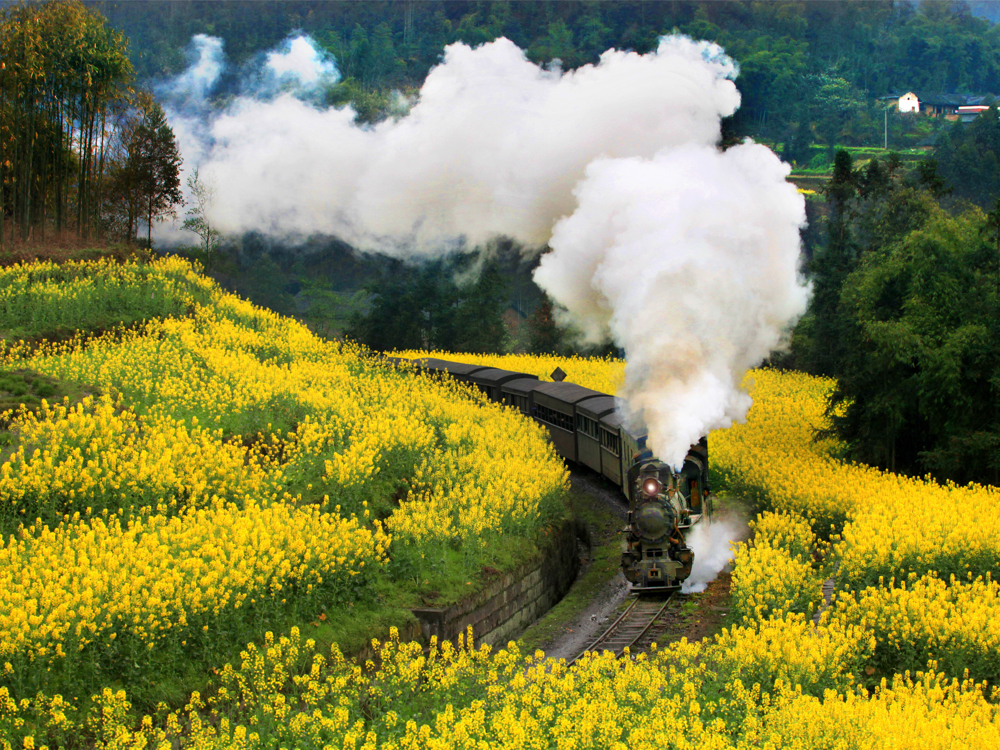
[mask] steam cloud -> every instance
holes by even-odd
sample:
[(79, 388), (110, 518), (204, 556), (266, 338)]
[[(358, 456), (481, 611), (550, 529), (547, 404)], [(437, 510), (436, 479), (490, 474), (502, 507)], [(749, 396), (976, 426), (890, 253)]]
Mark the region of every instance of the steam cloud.
[(785, 181), (789, 168), (764, 146), (748, 143), (721, 152), (712, 146), (689, 144), (661, 151), (651, 159), (598, 159), (588, 166), (585, 179), (576, 186), (577, 210), (556, 224), (550, 244), (553, 251), (543, 257), (534, 279), (567, 310), (563, 316), (580, 326), (590, 341), (613, 340), (626, 351), (625, 387), (618, 393), (633, 424), (647, 426), (654, 454), (678, 467), (692, 441), (744, 417), (752, 401), (739, 387), (743, 374), (778, 347), (784, 327), (805, 310), (807, 290), (797, 282), (799, 227), (805, 221), (804, 204), (795, 187)]
[(798, 278), (799, 228), (805, 221), (804, 201), (785, 179), (789, 168), (765, 147), (748, 142), (721, 153), (717, 148), (721, 119), (738, 109), (737, 65), (716, 45), (679, 36), (664, 37), (649, 55), (610, 50), (597, 63), (569, 72), (536, 66), (506, 38), (472, 49), (462, 44), (447, 46), (442, 63), (432, 70), (409, 114), (371, 126), (357, 126), (353, 110), (316, 107), (316, 93), (336, 78), (336, 70), (307, 37), (300, 36), (266, 59), (256, 87), (247, 85), (224, 111), (212, 113), (204, 103), (211, 75), (221, 72), (221, 43), (209, 37), (196, 37), (193, 69), (162, 90), (185, 157), (217, 191), (208, 219), (224, 233), (258, 231), (285, 236), (333, 234), (360, 248), (406, 257), (436, 255), (506, 235), (534, 248), (550, 247), (534, 277), (590, 342), (614, 341), (625, 350), (627, 363), (622, 407), (635, 426), (648, 426), (650, 447), (664, 460), (679, 466), (689, 445), (709, 431), (745, 417), (751, 399), (739, 388), (742, 375), (780, 344), (781, 332), (804, 311), (808, 292)]
[(697, 523), (686, 538), (686, 542), (694, 553), (694, 561), (690, 576), (683, 582), (681, 590), (684, 594), (699, 593), (705, 590), (710, 582), (726, 567), (733, 557), (732, 543), (746, 536), (747, 524), (728, 517), (708, 523)]

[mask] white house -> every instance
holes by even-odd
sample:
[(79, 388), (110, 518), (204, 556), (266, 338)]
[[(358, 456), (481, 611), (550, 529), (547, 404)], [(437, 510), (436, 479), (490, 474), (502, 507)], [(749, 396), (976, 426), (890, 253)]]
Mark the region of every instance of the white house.
[(908, 92), (898, 99), (898, 111), (902, 113), (905, 112), (920, 112), (920, 104), (917, 95), (912, 92)]

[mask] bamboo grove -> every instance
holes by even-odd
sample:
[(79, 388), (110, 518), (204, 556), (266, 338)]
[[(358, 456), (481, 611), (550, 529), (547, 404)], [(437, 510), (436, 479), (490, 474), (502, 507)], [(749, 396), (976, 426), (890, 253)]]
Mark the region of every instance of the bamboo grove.
[[(158, 191), (156, 171), (149, 168), (149, 146), (141, 147), (141, 135), (150, 140), (159, 134), (173, 145), (173, 134), (165, 126), (162, 111), (149, 97), (137, 94), (133, 86), (134, 74), (125, 37), (107, 25), (103, 16), (75, 1), (19, 4), (0, 7), (0, 243), (0, 251), (9, 251), (17, 242), (44, 242), (47, 233), (71, 232), (85, 238), (109, 235), (131, 240), (140, 218), (145, 219), (163, 198), (149, 195)], [(170, 158), (175, 197), (179, 161), (175, 144)], [(145, 171), (155, 179), (142, 181), (143, 152), (147, 152)]]

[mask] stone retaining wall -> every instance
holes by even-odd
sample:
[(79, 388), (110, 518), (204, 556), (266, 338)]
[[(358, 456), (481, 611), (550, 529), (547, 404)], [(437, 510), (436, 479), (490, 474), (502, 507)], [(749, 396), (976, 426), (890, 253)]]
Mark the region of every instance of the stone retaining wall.
[(475, 643), (504, 644), (520, 635), (526, 628), (546, 612), (566, 594), (576, 577), (580, 563), (576, 540), (581, 533), (577, 523), (568, 522), (551, 535), (549, 545), (540, 558), (525, 564), (487, 584), (482, 591), (462, 602), (446, 608), (421, 608), (411, 610), (419, 620), (424, 642), (436, 635), (439, 644), (445, 640), (454, 640), (471, 625)]

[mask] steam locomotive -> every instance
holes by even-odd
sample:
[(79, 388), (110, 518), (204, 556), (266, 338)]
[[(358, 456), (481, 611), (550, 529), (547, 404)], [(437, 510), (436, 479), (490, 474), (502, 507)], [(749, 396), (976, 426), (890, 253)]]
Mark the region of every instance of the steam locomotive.
[(444, 374), (479, 388), (490, 400), (512, 406), (545, 426), (558, 453), (564, 458), (589, 467), (618, 486), (629, 502), (628, 520), (623, 539), (622, 569), (634, 592), (660, 592), (675, 589), (690, 575), (694, 556), (685, 538), (695, 524), (709, 520), (713, 506), (708, 480), (708, 447), (706, 438), (691, 446), (679, 471), (655, 458), (646, 447), (647, 435), (629, 430), (615, 410), (615, 397), (562, 380), (566, 375), (559, 370), (552, 374), (556, 382), (542, 382), (534, 375), (431, 358), (414, 360), (385, 358), (394, 364), (406, 363), (419, 371)]

